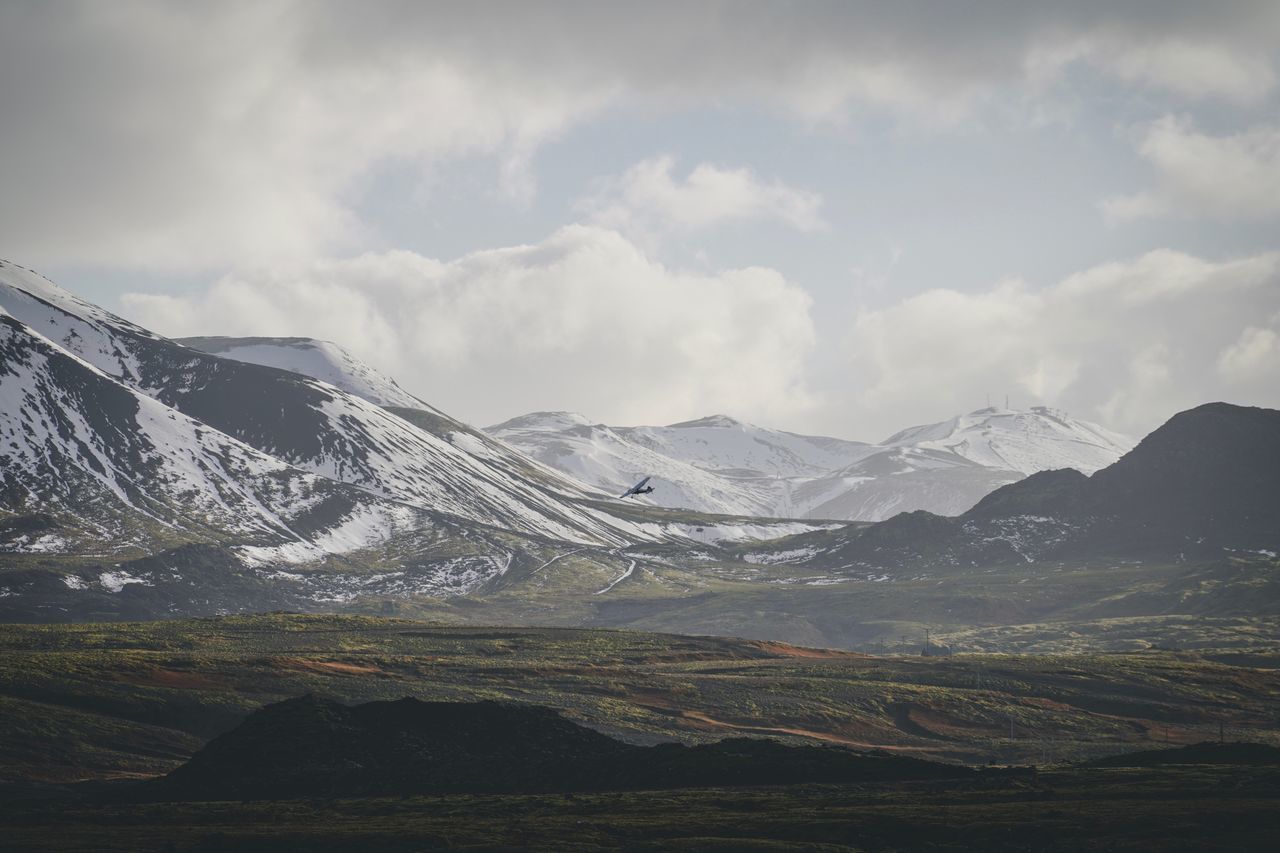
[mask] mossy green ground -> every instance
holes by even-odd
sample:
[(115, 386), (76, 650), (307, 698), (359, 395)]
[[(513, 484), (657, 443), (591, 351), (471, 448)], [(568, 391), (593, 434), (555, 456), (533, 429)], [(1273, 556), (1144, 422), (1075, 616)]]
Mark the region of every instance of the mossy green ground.
[(204, 742), (263, 704), (310, 692), (352, 702), (413, 696), (432, 700), (507, 699), (561, 707), (569, 717), (634, 742), (676, 739), (690, 742), (744, 734), (863, 748), (882, 747), (936, 760), (1051, 764), (1217, 737), (1220, 723), (1230, 738), (1280, 744), (1280, 675), (1269, 658), (1236, 653), (1229, 664), (1201, 654), (1150, 651), (1136, 654), (1040, 655), (877, 656), (799, 648), (769, 642), (604, 630), (456, 627), (385, 618), (276, 614), (146, 623), (0, 626), (0, 782), (20, 783), (139, 777), (162, 773), (180, 763)]

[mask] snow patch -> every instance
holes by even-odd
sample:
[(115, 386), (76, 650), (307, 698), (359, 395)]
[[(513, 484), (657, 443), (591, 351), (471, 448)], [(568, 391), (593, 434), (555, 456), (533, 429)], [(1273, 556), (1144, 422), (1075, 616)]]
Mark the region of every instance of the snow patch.
[(99, 584), (110, 593), (120, 593), (126, 585), (137, 584), (147, 586), (154, 586), (154, 582), (147, 577), (132, 575), (123, 571), (108, 571), (100, 574), (98, 578)]

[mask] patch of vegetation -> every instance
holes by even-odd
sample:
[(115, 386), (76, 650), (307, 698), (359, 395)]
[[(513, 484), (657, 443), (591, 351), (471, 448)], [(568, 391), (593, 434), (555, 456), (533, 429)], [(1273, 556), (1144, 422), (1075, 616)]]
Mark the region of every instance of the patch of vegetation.
[(594, 629), (461, 627), (389, 617), (275, 614), (139, 623), (0, 626), (0, 782), (53, 782), (156, 774), (179, 764), (201, 743), (233, 726), (261, 705), (310, 693), (347, 702), (413, 697), (424, 700), (512, 699), (562, 709), (569, 718), (633, 743), (702, 742), (733, 736), (766, 736), (787, 742), (887, 748), (905, 755), (953, 761), (1052, 764), (1216, 737), (1220, 723), (1231, 738), (1280, 745), (1280, 671), (1218, 662), (1196, 653), (1157, 651), (1127, 654), (1045, 655), (872, 656), (759, 641)]

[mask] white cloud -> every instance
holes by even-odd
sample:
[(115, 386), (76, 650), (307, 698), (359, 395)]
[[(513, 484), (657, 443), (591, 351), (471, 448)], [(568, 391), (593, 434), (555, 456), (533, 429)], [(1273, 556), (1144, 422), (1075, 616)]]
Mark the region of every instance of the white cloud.
[(674, 160), (669, 155), (645, 160), (631, 167), (620, 177), (603, 181), (595, 194), (581, 203), (580, 208), (591, 213), (595, 222), (606, 227), (649, 233), (666, 229), (692, 231), (730, 222), (750, 220), (773, 220), (801, 231), (813, 231), (827, 227), (820, 213), (822, 198), (816, 193), (795, 189), (777, 180), (765, 182), (747, 168), (724, 168), (708, 163), (699, 164), (682, 180), (673, 177)]
[(1157, 170), (1158, 186), (1151, 190), (1104, 200), (1103, 211), (1110, 219), (1123, 220), (1162, 215), (1210, 216), (1228, 218), (1260, 218), (1280, 214), (1280, 126), (1266, 126), (1231, 135), (1213, 136), (1198, 132), (1188, 119), (1167, 116), (1149, 126), (1138, 148), (1139, 154)]
[(1201, 4), (942, 4), (922, 13), (914, 4), (814, 3), (782, 15), (774, 3), (539, 3), (303, 2), (296, 0), (209, 3), (85, 2), (0, 4), (0, 229), (5, 251), (37, 264), (62, 263), (167, 269), (217, 269), (357, 250), (377, 242), (355, 210), (370, 177), (391, 167), (428, 171), (467, 155), (494, 158), (501, 190), (510, 198), (527, 202), (537, 189), (532, 160), (540, 145), (609, 105), (660, 110), (745, 106), (817, 122), (842, 122), (869, 112), (910, 123), (951, 125), (989, 109), (1042, 105), (1020, 97), (1032, 71), (1053, 77), (1077, 61), (1105, 69), (1139, 87), (1158, 85), (1192, 96), (1253, 100), (1275, 89), (1273, 61), (1280, 20), (1268, 2), (1233, 4), (1229, 13)]
[(1219, 97), (1238, 102), (1246, 103), (1259, 101), (1274, 88), (1276, 80), (1269, 58), (1265, 53), (1243, 51), (1231, 43), (1196, 42), (1185, 36), (1149, 43), (1139, 43), (1123, 47), (1108, 58), (1104, 52), (1097, 59), (1123, 79), (1149, 83), (1189, 97), (1201, 99)]
[(885, 308), (863, 310), (857, 316), (850, 341), (854, 387), (844, 418), (887, 433), (907, 421), (925, 422), (982, 406), (987, 394), (997, 399), (1008, 392), (1016, 405), (1049, 404), (1140, 436), (1179, 410), (1213, 400), (1280, 406), (1280, 254), (1274, 253), (1217, 263), (1162, 249), (1132, 261), (1100, 265), (1041, 290), (1013, 280), (976, 294), (938, 288)]
[(318, 263), (296, 269), (225, 277), (203, 294), (187, 297), (135, 294), (124, 297), (130, 316), (165, 334), (295, 335), (320, 337), (340, 343), (444, 410), (484, 425), (531, 410), (567, 407), (609, 422), (668, 422), (721, 410), (769, 422), (811, 406), (802, 375), (815, 339), (807, 293), (772, 270), (754, 268), (700, 275), (668, 269), (652, 261), (618, 233), (594, 227), (572, 225), (539, 244), (479, 252), (445, 263), (400, 251)]
[(538, 144), (604, 101), (602, 86), (548, 87), (498, 63), (472, 66), (385, 33), (344, 45), (319, 6), (277, 0), (263, 3), (173, 4), (138, 2), (0, 8), (0, 186), (0, 234), (23, 258), (155, 269), (198, 270), (280, 262), (362, 247), (371, 241), (350, 200), (376, 168), (391, 162), (422, 170), (465, 153), (491, 154), (501, 160), (501, 190), (516, 199), (532, 193), (529, 157)]
[(1041, 85), (1060, 76), (1074, 64), (1084, 64), (1127, 83), (1162, 90), (1196, 100), (1221, 99), (1240, 104), (1258, 103), (1275, 88), (1276, 79), (1271, 52), (1265, 44), (1252, 44), (1239, 33), (1217, 34), (1206, 29), (1177, 31), (1149, 36), (1137, 32), (1096, 27), (1075, 37), (1046, 38), (1027, 53), (1026, 66), (1030, 78)]
[(1272, 318), (1273, 328), (1249, 326), (1244, 329), (1237, 340), (1222, 350), (1217, 360), (1218, 371), (1228, 382), (1241, 383), (1256, 381), (1276, 381), (1275, 373), (1280, 362), (1280, 316)]

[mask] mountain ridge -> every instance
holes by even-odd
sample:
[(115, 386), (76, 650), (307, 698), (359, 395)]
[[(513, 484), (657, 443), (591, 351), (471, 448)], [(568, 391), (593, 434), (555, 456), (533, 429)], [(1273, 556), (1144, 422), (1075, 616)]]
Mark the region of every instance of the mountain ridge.
[(547, 471), (542, 482), (532, 482), (514, 470), (517, 465), (494, 462), (502, 454), (478, 437), (459, 446), (368, 401), (302, 374), (211, 355), (169, 341), (76, 298), (36, 274), (0, 261), (0, 306), (30, 327), (53, 332), (52, 342), (127, 386), (287, 464), (363, 490), (390, 501), (554, 539), (612, 545), (653, 537), (656, 533), (577, 503), (588, 495), (580, 485)]
[(653, 475), (659, 489), (646, 499), (656, 505), (705, 511), (803, 518), (880, 521), (900, 512), (921, 509), (944, 515), (959, 515), (995, 489), (1037, 471), (1069, 466), (1090, 473), (1110, 464), (1134, 445), (1127, 437), (1045, 406), (1023, 411), (987, 408), (936, 423), (908, 428), (875, 445), (823, 436), (810, 436), (763, 428), (720, 414), (660, 427), (619, 427), (593, 423), (577, 413), (555, 412), (529, 413), (489, 427), (487, 431), (539, 460), (595, 487), (619, 493), (642, 475)]
[(780, 548), (803, 545), (807, 554), (822, 553), (825, 559), (843, 562), (846, 568), (899, 570), (905, 566), (947, 568), (1056, 560), (1142, 559), (1177, 563), (1219, 557), (1225, 552), (1266, 556), (1280, 552), (1280, 411), (1218, 402), (1206, 404), (1176, 414), (1116, 462), (1088, 476), (1071, 469), (1040, 472), (992, 492), (966, 513), (952, 519), (925, 512), (904, 513), (861, 530), (801, 535)]

